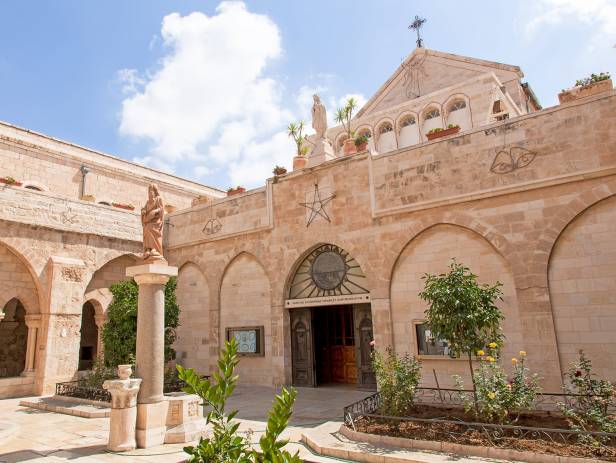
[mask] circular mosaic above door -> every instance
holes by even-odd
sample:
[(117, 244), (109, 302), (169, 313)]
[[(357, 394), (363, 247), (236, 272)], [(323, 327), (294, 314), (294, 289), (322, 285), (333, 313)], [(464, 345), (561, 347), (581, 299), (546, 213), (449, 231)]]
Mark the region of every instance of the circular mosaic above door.
[(361, 294), (370, 292), (365, 288), (365, 276), (356, 260), (341, 248), (327, 243), (316, 248), (301, 262), (292, 280), (289, 295), (289, 299), (296, 299), (340, 295)]

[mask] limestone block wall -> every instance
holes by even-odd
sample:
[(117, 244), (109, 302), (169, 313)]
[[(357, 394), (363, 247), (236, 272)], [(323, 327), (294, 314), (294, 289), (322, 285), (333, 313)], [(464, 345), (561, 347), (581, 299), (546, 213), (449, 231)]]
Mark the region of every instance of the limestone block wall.
[(579, 350), (583, 351), (593, 362), (597, 374), (616, 381), (616, 261), (616, 198), (611, 197), (589, 208), (573, 220), (558, 239), (551, 256), (549, 270), (550, 297), (552, 306), (562, 368), (565, 372), (571, 363), (577, 359)]
[[(426, 273), (439, 274), (447, 272), (452, 258), (467, 266), (480, 277), (479, 282), (493, 284), (499, 280), (503, 285), (503, 300), (498, 303), (505, 317), (502, 326), (506, 336), (503, 352), (505, 360), (517, 356), (519, 351), (525, 349), (513, 276), (504, 258), (481, 235), (459, 226), (442, 224), (427, 229), (414, 238), (400, 255), (392, 276), (391, 291), (391, 313), (393, 329), (393, 344), (397, 352), (419, 353), (415, 331), (415, 323), (425, 321), (424, 312), (428, 305), (417, 295), (424, 289), (424, 281), (423, 277)], [(430, 372), (433, 368), (439, 376), (439, 384), (444, 387), (454, 387), (453, 373), (469, 379), (467, 358), (462, 358), (458, 361), (447, 360), (441, 356), (421, 356), (423, 367)], [(432, 375), (426, 375), (422, 382), (425, 386), (436, 387), (435, 381)]]
[(88, 166), (89, 172), (86, 177), (85, 194), (94, 196), (97, 202), (132, 204), (139, 210), (147, 199), (147, 189), (149, 184), (153, 182), (157, 184), (166, 204), (172, 205), (179, 209), (189, 207), (193, 199), (199, 196), (221, 197), (225, 195), (221, 191), (110, 156), (0, 122), (0, 177), (11, 176), (25, 185), (35, 186), (58, 196), (73, 199), (81, 199), (83, 181), (81, 166)]
[[(596, 348), (584, 343), (581, 334), (561, 336), (561, 330), (570, 331), (557, 312), (578, 301), (597, 299), (597, 306), (587, 306), (589, 318), (601, 319), (607, 331), (615, 304), (596, 295), (615, 279), (605, 280), (609, 272), (594, 275), (571, 294), (552, 291), (551, 282), (568, 276), (556, 271), (569, 257), (559, 249), (559, 236), (585, 244), (576, 252), (603, 258), (601, 265), (616, 267), (616, 257), (601, 240), (608, 240), (614, 204), (606, 200), (616, 195), (616, 137), (610, 128), (616, 121), (616, 92), (610, 93), (472, 130), (459, 136), (376, 157), (363, 154), (336, 160), (282, 176), (270, 186), (272, 226), (258, 229), (246, 213), (242, 232), (213, 239), (202, 232), (207, 218), (198, 206), (170, 218), (173, 231), (167, 251), (171, 264), (181, 266), (189, 261), (200, 268), (208, 283), (212, 346), (222, 346), (228, 312), (245, 324), (261, 318), (271, 330), (271, 377), (244, 363), (240, 382), (270, 384), (291, 383), (289, 311), (284, 305), (295, 266), (318, 244), (331, 243), (341, 247), (359, 262), (371, 295), (375, 342), (380, 349), (392, 344), (404, 351), (416, 348), (416, 339), (404, 339), (409, 320), (421, 316), (421, 308), (415, 303), (421, 269), (440, 272), (455, 254), (484, 280), (504, 282), (506, 353), (512, 355), (520, 349), (528, 350), (530, 367), (542, 375), (545, 390), (560, 391), (566, 351)], [(587, 238), (591, 225), (580, 226), (581, 238), (568, 238), (567, 226), (581, 213), (606, 199), (604, 212), (590, 216), (597, 238)], [(320, 215), (308, 226), (310, 212), (305, 204), (316, 186), (330, 199), (324, 207), (329, 220)], [(448, 373), (462, 369), (458, 360), (444, 359), (425, 364), (423, 380), (430, 381), (433, 366), (444, 383)], [(502, 150), (514, 159), (500, 169), (490, 169)], [(249, 193), (236, 199), (238, 210), (255, 199)], [(521, 147), (537, 153), (520, 162)], [(598, 366), (613, 376), (615, 369), (599, 361)], [(265, 296), (269, 288), (269, 312)]]
[(210, 317), (211, 307), (209, 299), (209, 290), (207, 282), (200, 268), (195, 264), (189, 262), (182, 266), (178, 274), (176, 292), (177, 302), (180, 309), (179, 325), (176, 331), (177, 338), (174, 345), (177, 355), (176, 361), (186, 367), (195, 369), (199, 373), (206, 374), (210, 372), (210, 364), (211, 358), (209, 354), (210, 346), (216, 350), (216, 345), (212, 343), (210, 329), (211, 322)]

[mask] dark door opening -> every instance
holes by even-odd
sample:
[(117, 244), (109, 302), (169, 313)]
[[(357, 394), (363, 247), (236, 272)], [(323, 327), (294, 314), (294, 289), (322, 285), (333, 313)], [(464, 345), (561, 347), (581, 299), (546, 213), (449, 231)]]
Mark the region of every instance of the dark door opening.
[(296, 309), (291, 310), (292, 359), (293, 373), (293, 384), (297, 386), (318, 386), (330, 384), (347, 384), (356, 385), (361, 388), (374, 388), (376, 384), (371, 365), (371, 343), (373, 336), (370, 304), (327, 306)]
[(340, 306), (313, 308), (313, 326), (314, 336), (317, 384), (321, 385), (329, 383), (357, 384), (357, 369), (355, 355), (355, 345), (353, 315), (353, 306)]

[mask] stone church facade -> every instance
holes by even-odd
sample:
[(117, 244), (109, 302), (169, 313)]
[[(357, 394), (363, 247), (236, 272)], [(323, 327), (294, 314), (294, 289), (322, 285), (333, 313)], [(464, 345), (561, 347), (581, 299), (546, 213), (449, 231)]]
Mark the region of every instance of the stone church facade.
[[(308, 167), (266, 181), (265, 186), (229, 197), (216, 190), (7, 125), (0, 125), (1, 177), (12, 176), (23, 185), (0, 187), (0, 307), (4, 308), (0, 331), (16, 341), (0, 345), (0, 396), (52, 392), (55, 382), (73, 379), (81, 366), (100, 353), (97, 328), (104, 323), (110, 284), (121, 279), (140, 248), (138, 211), (148, 183), (155, 180), (170, 207), (165, 246), (169, 264), (179, 267), (177, 298), (182, 311), (176, 347), (179, 362), (203, 373), (211, 372), (223, 341), (233, 336), (241, 342), (240, 381), (250, 384), (316, 386), (339, 382), (374, 388), (369, 358), (372, 345), (418, 355), (423, 362), (423, 385), (434, 385), (434, 370), (442, 387), (452, 385), (451, 374), (466, 375), (466, 362), (449, 356), (446, 341), (435, 339), (422, 323), (425, 304), (418, 297), (424, 273), (443, 273), (453, 257), (471, 268), (483, 282), (503, 282), (504, 359), (527, 350), (530, 367), (541, 374), (544, 390), (559, 391), (566, 368), (582, 348), (601, 375), (616, 381), (616, 135), (610, 126), (616, 122), (616, 92), (610, 90), (543, 110), (517, 67), (417, 48), (357, 114), (352, 128), (371, 137), (368, 150), (351, 156), (341, 154), (344, 132), (336, 126), (326, 132), (334, 153), (323, 158), (308, 154)], [(429, 130), (451, 124), (461, 126), (458, 133), (433, 140), (425, 138)], [(132, 201), (135, 211), (120, 208)], [(97, 204), (108, 191), (112, 196)]]

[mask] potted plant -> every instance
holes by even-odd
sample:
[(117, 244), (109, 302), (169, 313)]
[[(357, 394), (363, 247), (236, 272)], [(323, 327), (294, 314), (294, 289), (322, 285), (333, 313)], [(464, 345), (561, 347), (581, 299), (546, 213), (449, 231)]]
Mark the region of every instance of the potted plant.
[(240, 194), (245, 192), (246, 190), (245, 188), (241, 186), (234, 187), (236, 188), (230, 187), (227, 191), (227, 196), (231, 196)]
[(449, 124), (446, 129), (440, 128), (435, 128), (430, 130), (426, 135), (429, 141), (439, 138), (458, 133), (460, 130), (460, 126), (456, 124)]
[(287, 169), (281, 166), (276, 165), (272, 172), (276, 177), (287, 173)]
[(9, 176), (4, 176), (6, 177), (0, 178), (0, 182), (10, 186), (20, 186), (23, 184), (20, 182), (16, 181), (13, 177)]
[(574, 87), (569, 89), (563, 89), (561, 93), (559, 93), (558, 97), (561, 104), (582, 98), (606, 92), (612, 90), (613, 86), (609, 72), (602, 72), (598, 74), (591, 74), (590, 76), (577, 80)]
[(113, 202), (112, 205), (114, 207), (123, 209), (127, 210), (131, 210), (131, 211), (135, 209), (135, 206), (131, 204), (127, 204), (117, 203)]
[(81, 200), (91, 202), (95, 202), (96, 199), (94, 195), (90, 194), (86, 194), (81, 197)]
[(343, 153), (346, 155), (356, 154), (357, 150), (354, 138), (354, 134), (351, 128), (351, 122), (353, 111), (357, 108), (357, 103), (355, 99), (351, 97), (347, 101), (344, 107), (337, 110), (335, 114), (335, 122), (341, 124), (347, 135), (347, 139), (344, 141), (343, 148)]
[(367, 148), (369, 140), (369, 136), (367, 134), (363, 134), (358, 136), (357, 136), (354, 141), (356, 148), (357, 152), (362, 152), (367, 150)]
[(308, 160), (306, 157), (309, 147), (305, 143), (305, 137), (303, 133), (305, 126), (304, 120), (297, 123), (290, 123), (287, 129), (288, 136), (292, 138), (296, 145), (296, 154), (293, 160), (293, 170), (303, 169), (307, 164)]

